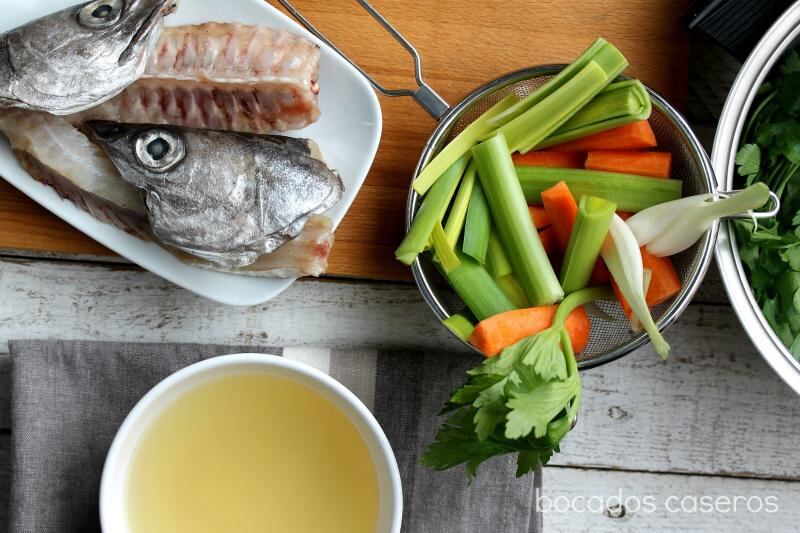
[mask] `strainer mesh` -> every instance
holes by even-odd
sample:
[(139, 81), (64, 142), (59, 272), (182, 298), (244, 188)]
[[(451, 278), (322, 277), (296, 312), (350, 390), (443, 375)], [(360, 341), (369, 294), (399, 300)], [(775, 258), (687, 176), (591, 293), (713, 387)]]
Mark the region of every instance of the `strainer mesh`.
[[(650, 120), (658, 142), (658, 149), (669, 151), (673, 154), (673, 178), (683, 180), (683, 196), (709, 192), (699, 160), (690, 147), (690, 141), (674, 123), (667, 111), (655, 102)], [(601, 359), (607, 354), (637, 344), (643, 334), (632, 332), (619, 304), (611, 301), (599, 303), (597, 307), (615, 319), (611, 321), (591, 315), (592, 326), (588, 347), (577, 357), (582, 366), (591, 365), (593, 361)], [(465, 127), (502, 98), (514, 91), (520, 98), (527, 96), (553, 76), (533, 73), (533, 77), (499, 88), (479, 99), (471, 106), (463, 110), (453, 123), (453, 127), (438, 140), (440, 149)], [(444, 280), (426, 255), (421, 261), (420, 268), (434, 292), (431, 296), (441, 304), (449, 315), (464, 309), (464, 304)], [(705, 244), (707, 236), (691, 248), (671, 258), (681, 280), (684, 292), (688, 290), (690, 277), (699, 273)], [(658, 322), (667, 314), (679, 296), (652, 309), (653, 318)]]

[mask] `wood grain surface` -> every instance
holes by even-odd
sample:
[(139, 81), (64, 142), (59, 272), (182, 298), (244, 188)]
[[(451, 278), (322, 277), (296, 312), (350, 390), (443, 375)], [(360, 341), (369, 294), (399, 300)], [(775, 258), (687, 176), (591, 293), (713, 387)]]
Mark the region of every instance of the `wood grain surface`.
[[(422, 56), (425, 79), (450, 103), (456, 103), (478, 86), (509, 71), (537, 64), (570, 62), (598, 36), (605, 37), (619, 47), (632, 64), (627, 73), (642, 80), (680, 107), (685, 99), (688, 67), (688, 36), (679, 22), (690, 0), (486, 0), (476, 3), (465, 0), (376, 0), (372, 3), (416, 46)], [(380, 98), (385, 121), (382, 141), (372, 171), (338, 231), (328, 273), (333, 276), (387, 280), (410, 280), (409, 271), (394, 260), (393, 251), (402, 237), (403, 212), (409, 180), (421, 149), (436, 123), (409, 98)], [(414, 82), (411, 58), (353, 0), (296, 0), (297, 7), (387, 87), (408, 87)], [(42, 209), (3, 181), (0, 185), (0, 250), (39, 254), (52, 253), (103, 258), (113, 253)]]

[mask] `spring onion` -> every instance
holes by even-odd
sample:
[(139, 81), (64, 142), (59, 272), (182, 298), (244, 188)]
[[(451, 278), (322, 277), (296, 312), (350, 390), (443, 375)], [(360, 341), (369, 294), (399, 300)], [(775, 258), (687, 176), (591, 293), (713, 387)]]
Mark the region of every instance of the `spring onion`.
[(651, 315), (645, 298), (644, 287), (644, 275), (641, 255), (637, 241), (631, 230), (618, 215), (614, 215), (609, 228), (609, 234), (602, 248), (601, 255), (611, 275), (623, 296), (630, 306), (633, 314), (647, 333), (653, 343), (656, 351), (662, 358), (667, 358), (669, 351), (669, 346), (662, 336)]
[(464, 129), (433, 158), (418, 175), (413, 183), (414, 190), (420, 194), (425, 194), (440, 177), (458, 160), (469, 153), (470, 149), (475, 145), (480, 138), (492, 131), (494, 127), (488, 125), (488, 120), (501, 113), (518, 101), (518, 97), (514, 94), (510, 94), (498, 102)]
[[(652, 270), (644, 267), (643, 272), (643, 290), (646, 297), (652, 280)], [(637, 333), (641, 331), (641, 325), (639, 321), (633, 313), (630, 317), (631, 330)]]
[(612, 219), (616, 210), (616, 204), (600, 198), (585, 195), (580, 199), (578, 210), (565, 254), (559, 279), (565, 293), (569, 294), (588, 285), (593, 269), (598, 258)]
[(640, 247), (644, 246), (672, 224), (687, 211), (713, 198), (713, 194), (709, 193), (686, 197), (656, 205), (646, 209), (629, 218), (626, 223), (633, 232)]
[(559, 128), (601, 91), (628, 65), (627, 61), (618, 50), (609, 43), (605, 43), (590, 60), (559, 87), (532, 107), (483, 138), (502, 132), (506, 137), (510, 150), (524, 153), (536, 147)]
[(462, 249), (466, 254), (472, 257), (482, 264), (485, 264), (487, 250), (491, 225), (491, 217), (486, 197), (480, 181), (474, 184), (467, 212)]
[(501, 289), (517, 308), (526, 308), (530, 306), (526, 295), (518, 281), (512, 273), (495, 279), (498, 285)]
[(438, 261), (445, 273), (452, 272), (459, 264), (459, 260), (455, 253), (453, 246), (448, 241), (443, 228), (440, 222), (435, 222), (432, 234), (432, 239), (433, 249), (435, 253), (434, 260)]
[(644, 85), (637, 80), (627, 80), (614, 83), (609, 85), (550, 136), (536, 147), (543, 148), (584, 137), (633, 122), (649, 118), (652, 108), (650, 97)]
[(467, 313), (462, 312), (454, 314), (442, 321), (442, 324), (458, 338), (464, 342), (467, 342), (475, 327), (475, 325), (471, 317), (468, 316)]
[(584, 195), (596, 196), (616, 203), (619, 210), (630, 212), (638, 212), (655, 205), (679, 199), (681, 195), (682, 184), (680, 180), (656, 178), (617, 173), (597, 171), (527, 166), (518, 166), (516, 169), (527, 203), (541, 205), (541, 192), (551, 187), (561, 181), (565, 181), (573, 195), (578, 199)]
[(486, 196), (498, 234), (517, 278), (525, 291), (532, 306), (552, 304), (563, 298), (563, 292), (529, 214), (527, 203), (515, 171), (509, 150), (503, 134), (499, 134), (475, 146), (472, 150), (479, 178)]
[(511, 274), (513, 271), (510, 263), (497, 234), (495, 228), (491, 228), (487, 249), (486, 267), (490, 274), (496, 279)]
[(412, 264), (417, 257), (427, 246), (435, 225), (441, 221), (442, 213), (450, 203), (456, 187), (463, 173), (470, 156), (465, 154), (453, 164), (423, 199), (407, 234), (395, 252), (396, 258), (407, 265)]
[(476, 173), (474, 163), (470, 162), (466, 170), (459, 187), (444, 228), (447, 239), (451, 246), (455, 247), (464, 228), (467, 211), (476, 177)]
[(473, 259), (456, 250), (455, 253), (459, 261), (459, 266), (449, 272), (443, 272), (447, 281), (477, 319), (482, 320), (491, 316), (516, 308), (485, 269)]
[[(629, 226), (640, 245), (645, 245), (648, 252), (661, 257), (677, 254), (693, 245), (719, 218), (745, 212), (762, 207), (769, 199), (769, 188), (761, 181), (727, 198), (711, 202), (701, 201), (687, 207), (682, 201), (688, 202), (688, 198), (656, 206), (639, 213), (629, 220)], [(669, 218), (666, 225), (659, 217)], [(654, 227), (660, 228), (654, 231)]]

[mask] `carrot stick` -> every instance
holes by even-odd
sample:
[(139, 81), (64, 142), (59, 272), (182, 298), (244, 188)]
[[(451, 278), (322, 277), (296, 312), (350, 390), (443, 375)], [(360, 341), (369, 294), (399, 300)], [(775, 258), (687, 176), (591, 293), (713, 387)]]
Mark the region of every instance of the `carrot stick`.
[[(643, 268), (651, 270), (651, 278), (646, 295), (646, 301), (649, 307), (653, 307), (665, 302), (679, 293), (682, 287), (680, 279), (669, 257), (658, 257), (648, 253), (643, 246), (640, 250), (642, 255)], [(615, 283), (612, 280), (612, 287), (626, 316), (631, 317), (631, 309), (628, 303), (619, 291)]]
[(539, 231), (539, 236), (546, 253), (548, 256), (552, 255), (558, 251), (559, 249), (558, 239), (555, 231), (552, 226), (551, 226)]
[(585, 153), (573, 152), (533, 151), (524, 154), (516, 153), (512, 154), (512, 159), (515, 165), (521, 165), (545, 167), (566, 168), (580, 169), (584, 167), (584, 162), (586, 157)]
[(656, 147), (657, 144), (654, 133), (648, 122), (644, 120), (635, 122), (585, 137), (550, 147), (549, 151), (565, 151), (570, 152), (596, 150), (631, 150)]
[[(468, 341), (488, 357), (495, 356), (506, 347), (511, 345), (526, 337), (540, 332), (550, 327), (557, 308), (556, 305), (527, 308), (504, 312), (482, 320), (475, 328)], [(569, 334), (573, 349), (576, 354), (583, 350), (588, 343), (590, 330), (590, 321), (583, 307), (578, 307), (570, 313), (565, 322), (566, 329)]]
[(593, 269), (589, 282), (589, 286), (605, 285), (610, 282), (610, 274), (603, 260), (599, 258), (596, 263)]
[(577, 204), (568, 187), (563, 180), (552, 187), (542, 192), (541, 197), (545, 209), (551, 222), (551, 226), (555, 232), (557, 238), (557, 242), (562, 252), (566, 250), (578, 210)]
[(622, 220), (626, 220), (632, 216), (633, 216), (633, 213), (624, 211), (617, 211), (616, 213)]
[(668, 152), (650, 152), (623, 150), (595, 150), (589, 152), (585, 164), (585, 169), (640, 175), (661, 178), (670, 178), (672, 161), (672, 155)]
[(551, 225), (551, 221), (547, 212), (543, 207), (539, 206), (529, 206), (528, 208), (533, 222), (536, 229), (539, 230), (547, 227)]

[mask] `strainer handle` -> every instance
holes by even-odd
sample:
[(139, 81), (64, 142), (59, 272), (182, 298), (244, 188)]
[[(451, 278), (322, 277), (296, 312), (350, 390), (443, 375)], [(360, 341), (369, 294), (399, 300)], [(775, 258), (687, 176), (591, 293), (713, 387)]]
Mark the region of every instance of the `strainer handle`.
[[(780, 210), (781, 203), (779, 197), (775, 193), (769, 190), (770, 208), (766, 211), (756, 211), (745, 213), (740, 213), (726, 217), (728, 219), (761, 219), (772, 218), (776, 216)], [(727, 196), (741, 192), (741, 190), (732, 190), (726, 191), (718, 189), (717, 194)]]
[(360, 5), (394, 37), (409, 53), (413, 57), (417, 89), (388, 89), (384, 87), (373, 78), (326, 37), (304, 16), (287, 0), (278, 0), (294, 18), (310, 32), (329, 46), (362, 74), (379, 93), (389, 97), (400, 96), (410, 96), (427, 112), (437, 120), (441, 119), (449, 109), (449, 104), (424, 81), (422, 74), (421, 58), (418, 52), (410, 42), (395, 28), (366, 0), (357, 0)]

